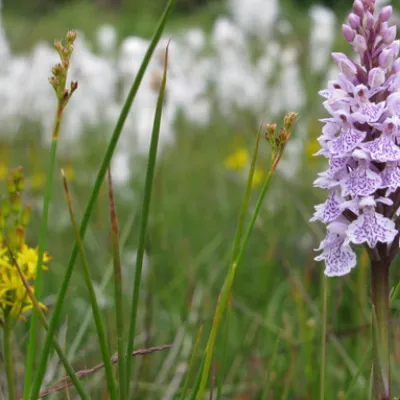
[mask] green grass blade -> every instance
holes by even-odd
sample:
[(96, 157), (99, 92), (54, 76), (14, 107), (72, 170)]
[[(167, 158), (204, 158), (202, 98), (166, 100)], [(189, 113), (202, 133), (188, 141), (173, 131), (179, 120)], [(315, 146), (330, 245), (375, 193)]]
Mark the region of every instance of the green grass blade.
[(220, 372), (218, 378), (217, 387), (217, 391), (216, 400), (221, 400), (222, 396), (222, 388), (224, 381), (226, 370), (226, 362), (225, 358), (228, 351), (228, 338), (230, 326), (230, 322), (232, 310), (232, 299), (229, 300), (228, 306), (228, 310), (227, 310), (223, 337), (224, 335), (223, 344), (222, 355)]
[(203, 360), (199, 369), (195, 383), (191, 395), (190, 400), (195, 400), (197, 397), (200, 387), (203, 370), (205, 362), (205, 358), (203, 358)]
[[(28, 295), (38, 316), (38, 320), (47, 331), (48, 329), (48, 322), (43, 312), (40, 307), (38, 300), (36, 298), (32, 289), (24, 275), (14, 255), (8, 246), (9, 253), (14, 265), (15, 266), (24, 285)], [(55, 338), (52, 338), (52, 342), (55, 349), (69, 376), (77, 391), (81, 398), (85, 400), (90, 400), (86, 394), (82, 384), (77, 377), (72, 367), (69, 363), (64, 353)]]
[(265, 386), (262, 395), (262, 400), (267, 400), (268, 398), (270, 388), (271, 384), (271, 375), (272, 369), (276, 361), (280, 340), (280, 336), (277, 336), (277, 338), (275, 342), (274, 349), (270, 364), (268, 367), (268, 373), (265, 382)]
[[(66, 89), (66, 84), (70, 62), (70, 58), (73, 50), (73, 43), (77, 37), (75, 32), (69, 31), (66, 35), (66, 47), (64, 47), (61, 42), (54, 43), (59, 54), (61, 63), (54, 66), (52, 70), (52, 75), (49, 79), (50, 83), (56, 91), (58, 102), (52, 134), (52, 142), (50, 152), (50, 158), (47, 173), (39, 237), (38, 252), (38, 256), (36, 268), (37, 273), (36, 280), (36, 295), (40, 298), (42, 286), (42, 273), (43, 259), (46, 245), (49, 209), (51, 200), (53, 185), (53, 180), (56, 158), (57, 147), (64, 110), (70, 98), (78, 86), (77, 82), (71, 82), (70, 89)], [(37, 343), (36, 339), (37, 329), (37, 315), (34, 310), (30, 324), (30, 328), (24, 382), (24, 391), (23, 396), (24, 400), (28, 400), (32, 378)]]
[(190, 379), (193, 368), (196, 355), (199, 348), (203, 332), (203, 328), (204, 326), (202, 323), (199, 328), (195, 344), (193, 348), (192, 354), (190, 359), (186, 376), (181, 397), (181, 400), (185, 400), (186, 399), (186, 395), (189, 387)]
[(237, 256), (231, 264), (229, 271), (222, 288), (217, 303), (214, 318), (205, 353), (205, 360), (199, 390), (196, 399), (201, 400), (204, 398), (205, 389), (207, 384), (215, 343), (222, 317), (227, 306), (235, 277), (237, 267), (241, 263), (251, 235), (266, 194), (269, 188), (270, 183), (282, 156), (287, 142), (291, 134), (292, 125), (298, 115), (294, 113), (289, 113), (284, 120), (284, 128), (279, 131), (279, 136), (275, 136), (276, 129), (276, 125), (267, 125), (268, 138), (273, 148), (271, 166), (266, 177), (249, 224), (244, 236), (244, 238), (239, 250), (237, 252)]
[[(36, 297), (40, 298), (42, 289), (42, 272), (43, 258), (45, 250), (47, 238), (47, 232), (49, 208), (51, 200), (52, 194), (56, 156), (58, 140), (58, 132), (60, 128), (60, 119), (57, 117), (51, 145), (49, 165), (47, 171), (46, 184), (44, 196), (40, 231), (38, 249), (37, 274), (35, 282)], [(36, 337), (38, 328), (37, 326), (38, 316), (36, 312), (33, 312), (30, 322), (27, 356), (25, 369), (24, 382), (24, 391), (23, 396), (24, 400), (28, 400), (31, 387), (34, 363), (36, 357), (37, 343)]]
[(111, 173), (109, 168), (108, 172), (109, 194), (110, 219), (111, 221), (112, 247), (113, 263), (114, 269), (115, 307), (117, 334), (118, 364), (119, 388), (119, 399), (124, 400), (127, 398), (127, 394), (125, 390), (126, 386), (125, 372), (125, 353), (124, 328), (123, 305), (122, 276), (119, 236), (118, 221), (116, 211), (113, 189)]
[(244, 238), (243, 243), (240, 248), (236, 259), (232, 264), (220, 293), (217, 304), (212, 327), (206, 349), (205, 360), (199, 392), (196, 398), (199, 400), (203, 399), (211, 365), (212, 356), (216, 338), (221, 320), (229, 299), (235, 276), (236, 270), (242, 259), (250, 237), (250, 235), (253, 229), (262, 204), (270, 183), (274, 170), (272, 166), (266, 178), (258, 200), (255, 209)]
[(233, 247), (232, 252), (232, 256), (230, 265), (232, 265), (237, 256), (239, 251), (244, 229), (247, 214), (249, 205), (249, 201), (252, 189), (252, 185), (255, 169), (259, 146), (261, 134), (261, 125), (260, 127), (257, 136), (252, 158), (250, 169), (247, 180), (245, 192), (239, 215), (235, 234)]
[(363, 369), (368, 361), (370, 361), (371, 354), (370, 354), (372, 350), (372, 343), (371, 343), (366, 351), (364, 356), (359, 364), (359, 367), (357, 372), (353, 377), (346, 392), (345, 391), (344, 399), (351, 399), (350, 394), (351, 396), (352, 392), (355, 388), (358, 381), (358, 379), (361, 374)]
[(79, 232), (79, 228), (76, 220), (72, 205), (72, 200), (65, 175), (63, 173), (63, 180), (65, 193), (70, 217), (75, 236), (75, 240), (78, 246), (80, 256), (83, 269), (83, 275), (88, 290), (94, 317), (95, 325), (98, 336), (100, 347), (105, 368), (108, 389), (111, 400), (117, 400), (118, 397), (116, 384), (114, 379), (110, 353), (108, 347), (105, 331), (101, 318), (100, 308), (99, 308), (95, 291), (92, 280), (90, 275), (90, 271), (82, 240)]
[[(101, 165), (81, 223), (80, 232), (82, 239), (86, 232), (87, 227), (104, 178), (120, 136), (130, 109), (142, 81), (145, 72), (166, 24), (168, 16), (176, 0), (169, 0), (164, 13), (161, 18), (157, 28), (127, 97), (107, 149)], [(46, 366), (51, 344), (51, 339), (54, 334), (56, 328), (70, 280), (78, 253), (78, 246), (75, 244), (59, 291), (56, 300), (52, 316), (49, 322), (49, 328), (41, 355), (40, 354), (39, 365), (35, 378), (38, 382), (37, 386), (40, 386), (44, 376)]]
[(128, 356), (133, 352), (139, 297), (142, 269), (146, 240), (148, 220), (151, 202), (152, 191), (155, 167), (156, 163), (158, 144), (163, 106), (167, 77), (168, 55), (168, 45), (165, 54), (164, 70), (158, 98), (156, 108), (152, 132), (148, 158), (144, 192), (140, 220), (140, 225), (138, 245), (134, 283), (132, 298), (132, 302), (130, 314), (131, 318), (127, 342), (127, 358), (126, 367), (127, 391), (129, 394), (129, 385), (132, 367), (132, 358)]
[[(247, 180), (244, 197), (239, 214), (237, 226), (235, 234), (230, 265), (232, 265), (240, 248), (240, 244), (242, 239), (249, 203), (251, 193), (252, 189), (252, 185), (258, 152), (261, 134), (261, 129), (262, 125), (260, 125), (254, 149), (250, 169)], [(225, 359), (227, 350), (230, 319), (230, 315), (232, 311), (232, 306), (230, 301), (228, 304), (227, 316), (225, 324), (222, 359), (221, 362), (221, 368), (217, 385), (217, 400), (220, 400), (222, 395), (222, 386), (224, 381), (225, 369)]]
[[(73, 341), (68, 350), (68, 359), (72, 361), (75, 357), (78, 350), (83, 340), (87, 333), (93, 314), (89, 305), (85, 312), (85, 315), (83, 319), (79, 329)], [(135, 219), (135, 215), (132, 211), (129, 216), (122, 230), (121, 237), (121, 248), (123, 248), (127, 241), (132, 229)], [(104, 291), (108, 285), (112, 278), (113, 272), (113, 267), (112, 265), (108, 265), (99, 286), (100, 291)]]

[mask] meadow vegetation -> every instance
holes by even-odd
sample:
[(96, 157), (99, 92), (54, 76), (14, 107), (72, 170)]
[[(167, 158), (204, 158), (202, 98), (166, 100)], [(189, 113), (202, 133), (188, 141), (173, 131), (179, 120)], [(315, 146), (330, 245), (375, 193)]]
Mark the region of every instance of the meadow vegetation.
[[(187, 15), (173, 13), (157, 47), (125, 125), (111, 165), (118, 226), (118, 246), (110, 221), (109, 185), (103, 180), (83, 239), (84, 259), (77, 259), (55, 329), (55, 338), (75, 371), (90, 369), (103, 361), (98, 331), (92, 312), (93, 299), (84, 276), (84, 263), (88, 266), (109, 352), (116, 355), (118, 346), (115, 300), (115, 247), (119, 247), (122, 271), (120, 316), (124, 322), (126, 344), (137, 265), (138, 246), (144, 248), (143, 269), (140, 279), (134, 350), (172, 344), (171, 348), (132, 357), (131, 399), (189, 399), (202, 364), (220, 290), (232, 266), (232, 250), (244, 193), (249, 195), (244, 227), (246, 231), (276, 151), (265, 138), (266, 124), (275, 123), (281, 128), (288, 112), (298, 113), (281, 161), (273, 175), (236, 273), (232, 290), (216, 341), (206, 393), (213, 387), (214, 399), (365, 399), (369, 398), (372, 351), (369, 263), (367, 254), (359, 248), (357, 266), (347, 277), (325, 279), (322, 265), (314, 260), (316, 247), (324, 236), (323, 226), (309, 223), (315, 204), (325, 201), (323, 192), (311, 187), (317, 172), (323, 170), (326, 161), (314, 158), (322, 125), (317, 119), (326, 117), (318, 92), (336, 70), (330, 62), (330, 51), (349, 51), (340, 35), (340, 11), (269, 1), (271, 16), (239, 18), (233, 2), (209, 4)], [(43, 271), (40, 299), (48, 321), (51, 317), (77, 235), (71, 222), (60, 169), (65, 173), (77, 224), (82, 220), (120, 111), (139, 68), (162, 10), (136, 10), (125, 15), (101, 10), (88, 1), (63, 5), (42, 17), (30, 20), (5, 8), (0, 25), (0, 168), (1, 192), (8, 200), (10, 171), (22, 165), (25, 178), (23, 199), (31, 208), (29, 225), (25, 228), (24, 239), (32, 249), (39, 245), (49, 162), (54, 114), (59, 101), (46, 79), (59, 57), (48, 43), (73, 28), (78, 30), (68, 80), (77, 80), (79, 85), (65, 109), (54, 168), (45, 244), (47, 271)], [(171, 38), (162, 122), (147, 229), (143, 237), (143, 197), (147, 192), (146, 179), (155, 110), (162, 90), (167, 39)], [(31, 306), (15, 324), (12, 342), (17, 398), (23, 394), (31, 311)], [(392, 394), (400, 393), (399, 299), (391, 303)], [(109, 398), (104, 369), (89, 372), (82, 382), (89, 399)], [(67, 373), (58, 353), (51, 349), (42, 385), (43, 390), (63, 380)], [(74, 386), (49, 395), (50, 399), (79, 398)], [(47, 335), (38, 322), (35, 348), (42, 350)], [(0, 372), (0, 398), (8, 398), (6, 374)], [(260, 124), (261, 132), (257, 159), (252, 169), (252, 159)], [(397, 260), (392, 268), (391, 287), (400, 279)], [(115, 31), (109, 28), (98, 33), (104, 23), (113, 24)], [(189, 365), (190, 371), (187, 395), (184, 388)], [(33, 361), (35, 375), (41, 351)], [(322, 373), (325, 396), (320, 398)], [(247, 176), (254, 171), (247, 187)], [(326, 347), (322, 338), (326, 328)]]

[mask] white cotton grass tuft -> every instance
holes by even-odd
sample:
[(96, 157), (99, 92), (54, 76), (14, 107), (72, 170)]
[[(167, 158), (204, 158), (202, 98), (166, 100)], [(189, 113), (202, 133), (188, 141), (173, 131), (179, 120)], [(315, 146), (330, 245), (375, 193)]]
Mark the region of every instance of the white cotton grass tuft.
[(117, 44), (117, 32), (115, 28), (109, 24), (101, 26), (98, 30), (96, 34), (96, 38), (101, 52), (106, 55), (111, 55), (113, 52)]
[(336, 19), (334, 12), (327, 8), (319, 5), (315, 5), (311, 7), (309, 14), (312, 22), (312, 25), (310, 39), (310, 51), (309, 58), (312, 71), (319, 72), (323, 71), (330, 62), (330, 56), (334, 39), (337, 32)]
[[(0, 17), (0, 60), (2, 60), (2, 62), (7, 61), (7, 60), (10, 55), (10, 51), (4, 29), (2, 25), (2, 21)], [(2, 7), (2, 3), (0, 0), (0, 12), (1, 14)], [(2, 67), (2, 63), (0, 63), (0, 71)]]
[[(308, 99), (303, 85), (299, 56), (302, 49), (293, 37), (294, 31), (290, 22), (280, 17), (278, 0), (230, 0), (228, 14), (217, 18), (210, 35), (200, 28), (193, 28), (166, 35), (162, 38), (152, 58), (125, 124), (121, 140), (123, 151), (119, 163), (136, 153), (148, 152), (156, 103), (164, 66), (165, 48), (170, 38), (168, 76), (160, 135), (160, 152), (165, 144), (174, 142), (177, 118), (182, 115), (189, 123), (205, 127), (217, 114), (234, 121), (239, 111), (250, 112), (257, 120), (277, 118), (289, 110), (301, 111)], [(133, 80), (137, 74), (149, 43), (147, 39), (131, 36), (120, 41), (113, 25), (104, 25), (97, 31), (95, 44), (90, 43), (79, 33), (71, 63), (70, 78), (78, 81), (79, 87), (65, 111), (61, 136), (63, 143), (60, 150), (69, 151), (85, 132), (107, 133), (116, 121)], [(0, 135), (12, 135), (18, 132), (25, 120), (39, 124), (39, 139), (45, 145), (49, 145), (55, 107), (54, 93), (47, 81), (51, 68), (57, 60), (57, 52), (48, 43), (39, 43), (29, 52), (18, 55), (11, 53), (0, 20)], [(329, 10), (314, 6), (310, 12), (311, 29), (309, 61), (311, 69), (323, 74), (331, 68), (327, 54), (331, 49), (336, 22)], [(122, 172), (129, 168), (121, 169), (121, 183), (130, 178)], [(257, 55), (253, 53), (255, 40), (258, 45)]]
[(229, 3), (232, 15), (234, 20), (243, 32), (254, 35), (266, 41), (278, 17), (279, 11), (279, 0), (230, 0)]

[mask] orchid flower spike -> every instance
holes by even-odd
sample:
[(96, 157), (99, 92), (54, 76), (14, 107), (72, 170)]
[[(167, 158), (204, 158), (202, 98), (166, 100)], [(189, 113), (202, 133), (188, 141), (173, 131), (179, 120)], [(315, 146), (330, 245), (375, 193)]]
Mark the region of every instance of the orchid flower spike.
[(312, 221), (318, 220), (327, 225), (327, 235), (317, 250), (321, 252), (316, 258), (325, 262), (327, 276), (341, 276), (347, 274), (356, 264), (355, 245), (364, 245), (367, 249), (371, 259), (392, 261), (399, 249), (400, 163), (400, 62), (399, 54), (400, 40), (395, 40), (397, 27), (388, 25), (393, 9), (389, 6), (384, 7), (379, 13), (375, 13), (375, 0), (355, 0), (347, 23), (342, 28), (343, 35), (358, 55), (358, 60), (354, 61), (341, 53), (333, 53), (332, 56), (340, 71), (336, 79), (330, 82), (327, 89), (319, 93), (324, 99), (323, 105), (331, 116), (322, 120), (324, 124), (321, 135), (318, 139), (322, 149), (316, 154), (326, 157), (330, 167), (318, 176), (313, 185), (328, 191), (328, 198), (325, 203), (317, 206)]

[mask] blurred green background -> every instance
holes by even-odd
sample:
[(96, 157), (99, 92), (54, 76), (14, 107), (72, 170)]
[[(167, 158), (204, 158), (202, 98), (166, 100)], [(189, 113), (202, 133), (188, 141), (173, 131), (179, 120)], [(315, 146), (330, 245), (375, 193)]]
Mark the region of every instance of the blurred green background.
[[(85, 33), (85, 37), (92, 38), (96, 28), (107, 22), (114, 24), (121, 38), (130, 35), (150, 36), (157, 18), (161, 13), (165, 4), (165, 0), (29, 0), (3, 0), (3, 14), (9, 38), (16, 49), (23, 49), (30, 46), (40, 39), (50, 39), (62, 35), (65, 30), (70, 28), (73, 20), (73, 27)], [(176, 28), (199, 24), (205, 29), (210, 28), (216, 17), (226, 10), (226, 0), (177, 0), (175, 8), (169, 25)], [(281, 0), (279, 3), (285, 14), (293, 18), (302, 17), (312, 5), (320, 4), (333, 10), (338, 15), (339, 19), (343, 19), (353, 3), (348, 0)], [(400, 0), (395, 0), (391, 4), (399, 6)]]

